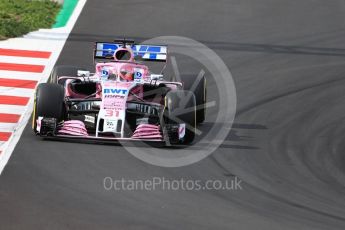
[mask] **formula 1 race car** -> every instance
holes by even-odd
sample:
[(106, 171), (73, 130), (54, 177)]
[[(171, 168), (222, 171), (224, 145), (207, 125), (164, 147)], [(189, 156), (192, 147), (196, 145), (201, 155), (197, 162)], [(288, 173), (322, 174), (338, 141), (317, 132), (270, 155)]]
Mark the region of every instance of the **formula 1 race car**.
[[(45, 138), (66, 139), (84, 139), (111, 142), (121, 140), (157, 142), (169, 145), (174, 144), (190, 144), (194, 140), (197, 123), (203, 122), (205, 118), (206, 88), (206, 80), (203, 75), (201, 79), (187, 78), (180, 82), (166, 81), (163, 74), (155, 74), (151, 73), (148, 66), (143, 64), (146, 61), (162, 62), (165, 66), (167, 62), (168, 47), (160, 45), (139, 45), (130, 40), (123, 39), (112, 42), (96, 42), (94, 51), (95, 73), (71, 66), (57, 66), (53, 69), (48, 83), (43, 83), (38, 85), (35, 96), (33, 115), (33, 129), (36, 134)], [(189, 90), (193, 87), (193, 92)]]

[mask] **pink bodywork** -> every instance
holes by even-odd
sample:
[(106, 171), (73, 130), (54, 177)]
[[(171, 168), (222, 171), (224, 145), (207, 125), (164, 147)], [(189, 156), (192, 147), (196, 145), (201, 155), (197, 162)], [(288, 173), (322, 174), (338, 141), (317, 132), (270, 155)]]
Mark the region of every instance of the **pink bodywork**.
[[(136, 71), (140, 70), (142, 79), (142, 82), (149, 81), (149, 71), (147, 66), (141, 64), (129, 62), (109, 62), (107, 63), (100, 63), (96, 64), (96, 71), (94, 75), (93, 74), (93, 79), (97, 79), (100, 81), (96, 83), (96, 91), (93, 97), (98, 98), (102, 98), (102, 86), (101, 82), (102, 76), (102, 72), (105, 68), (109, 71), (109, 75), (114, 74), (115, 76), (119, 76), (122, 80), (125, 79), (124, 72), (134, 75)], [(149, 139), (162, 140), (163, 138), (160, 130), (160, 126), (148, 124), (140, 124), (136, 129), (132, 137), (134, 139)], [(77, 120), (65, 121), (57, 133), (64, 135), (84, 136), (88, 136), (84, 123)], [(84, 98), (89, 95), (78, 94), (72, 91), (70, 83), (76, 79), (66, 79), (65, 88), (66, 96), (72, 98)], [(138, 84), (137, 86), (131, 89), (131, 92), (140, 97), (142, 97), (143, 93), (143, 88), (141, 84)], [(134, 82), (121, 82), (117, 81), (117, 85), (127, 88)], [(134, 99), (134, 96), (129, 95), (127, 99), (129, 101)], [(102, 106), (104, 105), (104, 101), (102, 101)], [(107, 85), (107, 82), (103, 83)]]
[(161, 139), (163, 138), (161, 133), (160, 131), (160, 127), (156, 125), (146, 124), (142, 124), (138, 125), (132, 137), (133, 138), (145, 139), (148, 138), (153, 139), (151, 138), (157, 139)]
[[(130, 58), (126, 61), (121, 61), (116, 59), (116, 55), (113, 56), (114, 62), (97, 63), (95, 67), (95, 74), (90, 77), (96, 85), (96, 91), (91, 95), (84, 95), (73, 91), (70, 84), (77, 79), (81, 79), (83, 77), (60, 77), (58, 80), (65, 79), (65, 96), (71, 98), (85, 99), (86, 98), (102, 98), (102, 86), (120, 90), (123, 89), (130, 89), (130, 93), (123, 104), (118, 98), (112, 99), (104, 98), (102, 99), (101, 110), (106, 110), (109, 106), (112, 114), (114, 112), (125, 111), (126, 107), (126, 102), (139, 98), (143, 99), (143, 87), (141, 83), (133, 87), (134, 82), (142, 83), (145, 82), (150, 82), (151, 79), (148, 67), (145, 65), (135, 62), (132, 50), (124, 48), (119, 48), (117, 52), (125, 50), (130, 52)], [(162, 140), (163, 138), (159, 125), (145, 124), (141, 124), (136, 127), (132, 137), (134, 139), (147, 139)], [(58, 132), (61, 135), (88, 136), (87, 131), (83, 122), (78, 120), (70, 120), (63, 123)], [(172, 89), (177, 88), (176, 84), (171, 84)], [(157, 101), (156, 103), (161, 103), (161, 101)], [(105, 70), (106, 76), (103, 75)], [(105, 98), (108, 95), (104, 95)]]
[(62, 126), (59, 130), (58, 132), (59, 134), (63, 134), (79, 136), (88, 136), (87, 129), (86, 131), (85, 125), (82, 121), (76, 120), (72, 120), (68, 121), (65, 121)]
[[(110, 62), (106, 63), (97, 63), (96, 66), (95, 70), (96, 70), (95, 74), (92, 78), (97, 79), (100, 81), (102, 77), (102, 70), (106, 68), (109, 72), (109, 74), (113, 74), (117, 76), (122, 79), (125, 79), (123, 72), (125, 71), (130, 74), (134, 74), (136, 69), (137, 70), (142, 70), (142, 80), (144, 81), (148, 81), (149, 79), (149, 71), (147, 66), (142, 64), (127, 62)], [(89, 95), (87, 95), (79, 94), (72, 91), (70, 83), (74, 81), (76, 79), (67, 79), (65, 85), (65, 87), (66, 97), (75, 98), (84, 98)], [(102, 94), (101, 83), (99, 82), (100, 83), (96, 83), (96, 91), (95, 98), (101, 98)], [(137, 87), (133, 89), (132, 88), (133, 93), (138, 94), (140, 95), (142, 90), (141, 87)], [(65, 78), (66, 77), (62, 77), (61, 79)], [(129, 100), (131, 99), (130, 97)]]

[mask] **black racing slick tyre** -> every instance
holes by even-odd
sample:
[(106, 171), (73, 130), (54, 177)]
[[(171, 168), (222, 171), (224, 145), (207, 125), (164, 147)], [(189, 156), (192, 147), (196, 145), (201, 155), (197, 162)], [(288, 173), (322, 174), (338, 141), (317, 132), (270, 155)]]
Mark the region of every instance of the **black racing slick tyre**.
[(57, 84), (47, 83), (43, 83), (38, 85), (35, 95), (34, 102), (33, 118), (32, 125), (34, 132), (36, 132), (37, 121), (38, 117), (56, 118), (58, 122), (65, 118), (65, 114), (66, 108), (65, 110), (64, 95), (64, 89), (61, 85)]
[(165, 121), (168, 127), (170, 126), (182, 124), (184, 123), (186, 125), (185, 130), (185, 134), (181, 140), (177, 140), (179, 144), (191, 144), (195, 138), (196, 126), (196, 106), (195, 97), (193, 93), (189, 91), (181, 90), (177, 90), (168, 92), (165, 98)]
[(196, 78), (192, 76), (188, 75), (186, 76), (181, 76), (182, 78), (182, 82), (184, 86), (184, 90), (188, 90), (193, 92), (195, 96), (197, 109), (196, 110), (196, 121), (198, 124), (204, 122), (206, 115), (207, 89), (206, 84), (206, 80), (205, 76), (198, 77)]
[(66, 80), (60, 80), (58, 83), (58, 78), (62, 76), (66, 76), (77, 77), (78, 75), (78, 70), (83, 70), (83, 68), (81, 68), (74, 66), (60, 65), (62, 66), (55, 66), (52, 71), (49, 78), (49, 83), (54, 83), (64, 85), (65, 81)]

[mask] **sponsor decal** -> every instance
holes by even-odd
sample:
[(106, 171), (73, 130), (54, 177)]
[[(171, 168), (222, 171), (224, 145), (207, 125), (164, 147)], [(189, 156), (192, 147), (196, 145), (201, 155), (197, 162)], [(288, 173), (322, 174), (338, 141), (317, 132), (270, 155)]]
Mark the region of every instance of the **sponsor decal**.
[(103, 93), (106, 94), (115, 94), (122, 95), (126, 95), (128, 91), (127, 89), (123, 89), (109, 88), (105, 88), (104, 90), (103, 88)]
[(109, 99), (110, 98), (123, 99), (125, 98), (125, 96), (117, 95), (104, 95), (104, 98), (108, 98)]
[(134, 71), (134, 82), (141, 82), (144, 74), (144, 70), (140, 68), (135, 68)]
[(185, 134), (186, 125), (184, 122), (183, 124), (179, 124), (178, 132), (179, 136), (179, 138), (180, 140), (184, 138)]
[(114, 132), (116, 130), (117, 120), (112, 120), (106, 119), (104, 123), (104, 127), (103, 128), (104, 132)]
[(85, 117), (84, 121), (86, 122), (95, 123), (95, 117), (93, 116), (85, 115)]
[(109, 70), (107, 68), (103, 68), (101, 71), (101, 79), (104, 80), (108, 79), (109, 75)]
[[(106, 94), (103, 101), (103, 105), (102, 107), (103, 109), (118, 110), (124, 110), (126, 106), (126, 97), (122, 96), (118, 97), (111, 98), (113, 97), (106, 97)], [(115, 96), (117, 96), (116, 94)]]

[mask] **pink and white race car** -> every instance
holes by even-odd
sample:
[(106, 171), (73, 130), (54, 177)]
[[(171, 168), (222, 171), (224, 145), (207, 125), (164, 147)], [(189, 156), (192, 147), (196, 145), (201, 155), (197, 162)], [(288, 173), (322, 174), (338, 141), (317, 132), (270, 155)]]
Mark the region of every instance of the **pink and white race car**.
[[(95, 67), (95, 74), (72, 66), (56, 66), (50, 76), (49, 83), (40, 83), (36, 90), (33, 116), (33, 129), (36, 134), (45, 138), (62, 139), (82, 139), (109, 142), (115, 142), (119, 140), (158, 142), (165, 145), (180, 144), (190, 144), (194, 140), (197, 123), (203, 122), (205, 118), (206, 88), (206, 80), (204, 76), (195, 83), (196, 79), (187, 78), (180, 82), (165, 81), (163, 74), (152, 74), (144, 61), (161, 61), (166, 65), (168, 50), (167, 46), (157, 45), (140, 45), (128, 40), (117, 40), (113, 42), (96, 42), (94, 51)], [(193, 85), (193, 92), (188, 89)]]

